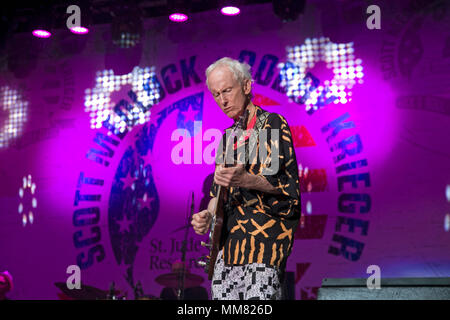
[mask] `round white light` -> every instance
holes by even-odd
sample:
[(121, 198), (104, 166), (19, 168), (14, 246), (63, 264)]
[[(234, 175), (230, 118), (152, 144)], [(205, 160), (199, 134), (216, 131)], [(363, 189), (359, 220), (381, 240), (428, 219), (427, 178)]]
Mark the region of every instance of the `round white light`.
[(236, 7), (232, 6), (226, 6), (221, 9), (221, 13), (224, 15), (236, 15), (240, 13), (240, 9)]

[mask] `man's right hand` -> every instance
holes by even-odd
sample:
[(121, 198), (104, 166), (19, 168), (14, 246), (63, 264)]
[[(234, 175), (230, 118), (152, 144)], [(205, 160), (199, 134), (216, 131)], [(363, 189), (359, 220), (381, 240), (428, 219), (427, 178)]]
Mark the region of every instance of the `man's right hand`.
[(209, 228), (211, 221), (212, 217), (208, 210), (203, 210), (193, 215), (192, 218), (191, 224), (193, 225), (194, 230), (197, 234), (202, 235), (206, 234)]

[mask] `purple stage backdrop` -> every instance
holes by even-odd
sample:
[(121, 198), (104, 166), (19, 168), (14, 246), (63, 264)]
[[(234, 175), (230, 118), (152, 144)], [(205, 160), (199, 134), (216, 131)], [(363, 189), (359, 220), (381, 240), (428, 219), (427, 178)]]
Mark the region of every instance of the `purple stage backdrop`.
[[(80, 36), (61, 29), (48, 39), (29, 39), (29, 35), (17, 35), (7, 46), (8, 59), (1, 62), (0, 97), (2, 106), (0, 128), (0, 271), (7, 270), (15, 277), (11, 299), (58, 299), (55, 282), (66, 282), (68, 265), (80, 265), (82, 283), (106, 290), (112, 281), (132, 299), (134, 283), (141, 282), (145, 293), (158, 296), (163, 288), (154, 278), (169, 272), (174, 261), (181, 259), (181, 243), (190, 210), (191, 191), (195, 193), (195, 212), (204, 209), (208, 200), (217, 138), (231, 122), (215, 103), (205, 84), (204, 70), (210, 63), (226, 55), (251, 64), (254, 78), (254, 103), (269, 111), (285, 116), (291, 128), (301, 179), (303, 214), (286, 270), (294, 273), (296, 299), (315, 299), (323, 278), (369, 277), (368, 266), (379, 265), (382, 277), (450, 277), (450, 32), (450, 5), (443, 1), (376, 1), (381, 10), (381, 29), (368, 30), (366, 9), (371, 3), (362, 0), (341, 2), (307, 1), (304, 12), (297, 21), (283, 23), (274, 15), (271, 4), (242, 7), (240, 16), (226, 17), (212, 11), (192, 15), (186, 24), (173, 24), (165, 17), (144, 21), (145, 33), (138, 45), (123, 50), (112, 44), (109, 25), (93, 26), (89, 34)], [(192, 272), (202, 276), (208, 292), (210, 284), (204, 271), (193, 262), (207, 251), (199, 245), (202, 238), (189, 229), (186, 258)]]

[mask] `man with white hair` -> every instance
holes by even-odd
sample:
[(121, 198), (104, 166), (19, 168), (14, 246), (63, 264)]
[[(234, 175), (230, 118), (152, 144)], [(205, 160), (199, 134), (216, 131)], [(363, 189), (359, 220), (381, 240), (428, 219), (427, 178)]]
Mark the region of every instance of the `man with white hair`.
[[(235, 120), (235, 124), (231, 128), (235, 127), (240, 116), (247, 114), (245, 123), (246, 135), (233, 145), (235, 150), (239, 148), (238, 142), (247, 149), (250, 157), (248, 163), (227, 167), (223, 164), (217, 164), (210, 194), (212, 198), (209, 203), (208, 208), (193, 215), (192, 224), (196, 233), (202, 235), (206, 234), (210, 225), (217, 198), (218, 185), (226, 188), (224, 210), (223, 243), (215, 264), (212, 286), (212, 298), (216, 300), (252, 300), (281, 299), (283, 275), (287, 259), (291, 251), (295, 233), (301, 213), (298, 168), (290, 130), (285, 118), (276, 113), (269, 113), (252, 103), (252, 79), (249, 65), (230, 58), (221, 58), (206, 69), (206, 83), (216, 102), (227, 116)], [(262, 163), (257, 152), (252, 153), (252, 144), (257, 150), (266, 149), (271, 161)], [(259, 141), (259, 132), (267, 131), (267, 141)], [(278, 171), (268, 172), (268, 164), (276, 164)], [(272, 136), (273, 129), (279, 133)]]

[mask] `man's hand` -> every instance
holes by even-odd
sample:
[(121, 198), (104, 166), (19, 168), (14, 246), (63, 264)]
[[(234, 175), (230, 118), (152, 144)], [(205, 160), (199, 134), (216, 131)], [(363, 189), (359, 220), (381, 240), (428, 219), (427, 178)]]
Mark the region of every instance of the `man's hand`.
[(250, 174), (245, 170), (245, 166), (243, 164), (239, 164), (235, 166), (231, 167), (226, 167), (222, 164), (218, 166), (214, 176), (214, 182), (219, 185), (226, 187), (246, 187), (248, 182), (249, 176)]
[(200, 235), (202, 235), (206, 234), (209, 228), (211, 221), (212, 217), (208, 210), (203, 210), (193, 215), (191, 223), (195, 232)]
[(243, 164), (239, 164), (233, 167), (226, 167), (222, 164), (216, 167), (216, 171), (214, 177), (214, 182), (219, 185), (226, 187), (232, 186), (233, 187), (239, 187), (261, 191), (265, 193), (275, 194), (278, 195), (282, 193), (281, 190), (273, 186), (268, 182), (266, 178), (261, 175), (254, 175), (247, 172)]

